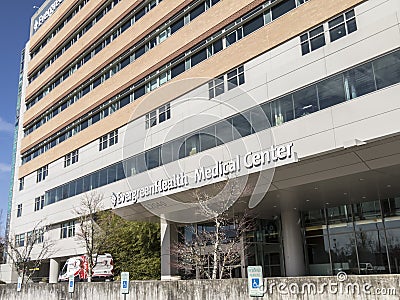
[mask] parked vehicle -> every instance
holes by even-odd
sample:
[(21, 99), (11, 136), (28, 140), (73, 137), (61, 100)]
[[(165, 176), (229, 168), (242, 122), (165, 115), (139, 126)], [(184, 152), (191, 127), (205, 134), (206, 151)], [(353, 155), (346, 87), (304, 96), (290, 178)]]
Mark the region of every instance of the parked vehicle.
[[(75, 281), (83, 281), (87, 280), (88, 276), (88, 260), (86, 255), (82, 255), (69, 258), (65, 263), (62, 269), (59, 274), (58, 281), (68, 281), (70, 275), (74, 275)], [(111, 254), (106, 254), (97, 255), (97, 263), (92, 271), (92, 281), (112, 281), (114, 274), (114, 267), (113, 260)]]

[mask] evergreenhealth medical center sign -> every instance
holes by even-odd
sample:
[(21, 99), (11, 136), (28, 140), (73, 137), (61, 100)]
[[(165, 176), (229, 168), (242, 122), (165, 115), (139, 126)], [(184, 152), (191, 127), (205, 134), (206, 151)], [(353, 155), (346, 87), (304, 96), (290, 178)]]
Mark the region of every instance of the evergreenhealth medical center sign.
[(40, 8), (37, 14), (37, 16), (33, 19), (32, 24), (32, 30), (31, 35), (32, 35), (44, 24), (47, 19), (51, 17), (60, 5), (62, 4), (63, 0), (55, 0), (53, 1), (49, 1), (48, 4)]
[(123, 193), (112, 193), (111, 200), (113, 208), (117, 208), (147, 200), (151, 197), (168, 193), (181, 188), (185, 188), (198, 187), (202, 185), (210, 184), (214, 182), (225, 178), (229, 176), (239, 176), (284, 164), (297, 161), (297, 156), (293, 149), (293, 143), (283, 144), (285, 145), (273, 146), (267, 149), (256, 152), (250, 151), (242, 155), (238, 154), (229, 160), (217, 160), (213, 166), (204, 167), (200, 167), (190, 171), (190, 176), (188, 171), (183, 171), (166, 178), (157, 180), (148, 185), (132, 189), (131, 191)]

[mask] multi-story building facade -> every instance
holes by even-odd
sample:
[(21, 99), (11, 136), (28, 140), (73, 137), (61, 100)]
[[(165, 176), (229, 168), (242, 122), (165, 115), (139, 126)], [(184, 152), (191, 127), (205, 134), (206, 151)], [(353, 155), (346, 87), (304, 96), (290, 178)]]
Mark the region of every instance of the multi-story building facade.
[[(190, 243), (190, 234), (185, 234), (185, 224), (207, 221), (198, 217), (193, 206), (193, 189), (212, 190), (212, 184), (227, 178), (246, 179), (241, 194), (228, 206), (231, 214), (240, 214), (247, 209), (257, 220), (257, 228), (246, 237), (247, 246), (235, 276), (245, 276), (246, 265), (262, 265), (266, 276), (329, 275), (341, 270), (352, 274), (400, 273), (400, 134), (400, 103), (400, 8), (398, 0), (263, 0), (131, 1), (57, 0), (47, 1), (32, 18), (31, 37), (25, 49), (22, 72), (15, 168), (9, 214), (8, 234), (22, 246), (28, 233), (40, 222), (48, 226), (43, 238), (55, 240), (57, 250), (41, 267), (41, 274), (54, 282), (61, 262), (72, 255), (83, 254), (84, 250), (74, 237), (77, 224), (74, 210), (84, 193), (92, 191), (103, 195), (105, 207), (128, 219), (161, 222), (162, 254), (162, 279), (175, 275), (170, 250), (179, 231)], [(9, 266), (2, 265), (2, 280), (15, 281)]]

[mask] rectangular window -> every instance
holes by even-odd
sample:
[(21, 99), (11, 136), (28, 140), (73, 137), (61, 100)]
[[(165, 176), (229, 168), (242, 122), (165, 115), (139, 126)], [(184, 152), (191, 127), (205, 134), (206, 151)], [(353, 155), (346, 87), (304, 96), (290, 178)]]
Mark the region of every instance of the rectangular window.
[(263, 26), (264, 26), (264, 18), (262, 14), (258, 16), (249, 21), (243, 25), (243, 32), (244, 36), (246, 36), (255, 31)]
[(277, 126), (294, 119), (293, 106), (293, 100), (292, 95), (288, 95), (272, 102), (271, 103), (271, 110), (272, 114), (273, 126)]
[(79, 153), (79, 149), (65, 155), (64, 160), (64, 167), (66, 167), (75, 163), (78, 162)]
[(171, 30), (171, 34), (175, 33), (178, 30), (182, 27), (184, 26), (184, 20), (185, 19), (181, 18), (170, 26)]
[(15, 246), (18, 247), (23, 247), (25, 244), (25, 233), (21, 234), (19, 234), (15, 236)]
[(157, 148), (150, 150), (145, 153), (145, 158), (147, 170), (149, 170), (159, 166), (160, 164), (160, 148), (157, 147)]
[(190, 13), (190, 20), (194, 20), (197, 17), (202, 13), (205, 11), (205, 5), (206, 4), (202, 3), (201, 4), (194, 8)]
[(241, 27), (230, 33), (226, 36), (226, 45), (227, 47), (239, 40), (243, 37), (243, 28)]
[(272, 7), (271, 12), (272, 10), (272, 19), (274, 20), (285, 14), (290, 11), (296, 8), (296, 4), (295, 0), (285, 0)]
[(17, 217), (21, 217), (22, 215), (22, 204), (18, 204), (17, 209)]
[(383, 57), (379, 58), (373, 62), (373, 66), (374, 72), (376, 79), (377, 88), (379, 89), (384, 88), (397, 83), (400, 82), (400, 50), (390, 54)]
[(71, 221), (63, 223), (62, 222), (61, 227), (60, 238), (62, 239), (71, 237), (75, 236), (75, 221)]
[(213, 80), (208, 83), (209, 95), (209, 99), (215, 98), (216, 97), (224, 93), (225, 89), (224, 88), (224, 77), (223, 75)]
[(19, 179), (19, 191), (20, 191), (24, 189), (24, 177), (23, 177)]
[(191, 67), (193, 67), (198, 64), (207, 59), (207, 50), (206, 48), (202, 50), (201, 50), (193, 55), (192, 54), (191, 61)]
[(171, 115), (170, 110), (170, 105), (169, 103), (159, 108), (158, 111), (159, 111), (158, 122), (161, 123), (169, 119), (170, 119)]
[(354, 9), (351, 10), (335, 18), (328, 22), (329, 28), (330, 39), (331, 41), (332, 42), (341, 38), (357, 30), (357, 26), (356, 22)]
[(319, 109), (318, 105), (317, 90), (315, 85), (304, 88), (294, 93), (293, 92), (294, 110), (294, 117), (296, 118), (301, 117), (314, 112), (318, 111)]
[(101, 151), (107, 148), (108, 146), (108, 135), (103, 135), (105, 136), (100, 137), (99, 142), (99, 151)]
[(363, 95), (375, 91), (376, 87), (375, 86), (374, 72), (373, 71), (372, 63), (367, 63), (349, 70), (344, 73), (344, 84), (346, 96), (346, 99), (349, 100)]
[(42, 181), (45, 180), (45, 179), (48, 175), (48, 165), (45, 166), (37, 170), (37, 177), (36, 181), (37, 183)]
[(228, 89), (229, 90), (230, 90), (244, 83), (245, 83), (244, 71), (244, 67), (242, 66), (239, 67), (227, 73)]
[(156, 125), (157, 123), (157, 114), (156, 110), (155, 110), (151, 112), (147, 114), (146, 113), (145, 128), (148, 129)]
[(44, 205), (44, 200), (45, 198), (43, 194), (42, 196), (38, 197), (35, 198), (34, 212), (35, 211), (37, 211), (43, 209)]
[(35, 244), (42, 243), (43, 243), (44, 239), (44, 229), (42, 228), (40, 229), (38, 229), (34, 230)]
[(108, 147), (118, 143), (118, 129), (117, 129), (103, 136), (99, 139), (99, 151), (101, 151), (107, 148)]
[(111, 146), (118, 143), (118, 130), (115, 130), (109, 133), (109, 146)]
[(322, 47), (326, 44), (325, 41), (324, 30), (323, 25), (321, 25), (300, 36), (300, 38), (302, 54), (303, 55), (310, 53), (310, 52)]
[(317, 84), (319, 103), (320, 109), (324, 109), (345, 101), (345, 93), (343, 83), (343, 76), (344, 75), (340, 74), (333, 77), (326, 79), (321, 82)]

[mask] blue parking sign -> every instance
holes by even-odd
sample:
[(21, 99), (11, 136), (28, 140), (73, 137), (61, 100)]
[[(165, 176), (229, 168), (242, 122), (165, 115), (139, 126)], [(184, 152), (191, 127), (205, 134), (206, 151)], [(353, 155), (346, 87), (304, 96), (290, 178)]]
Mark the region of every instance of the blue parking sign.
[(74, 275), (70, 275), (69, 277), (68, 290), (69, 293), (74, 293), (74, 286), (75, 280)]
[(121, 294), (128, 294), (129, 292), (129, 272), (121, 272)]
[(252, 281), (252, 288), (259, 288), (260, 286), (260, 279), (258, 278), (253, 278)]
[(249, 295), (252, 297), (261, 297), (264, 295), (263, 274), (262, 267), (260, 266), (248, 266), (247, 270), (248, 276), (248, 285)]

